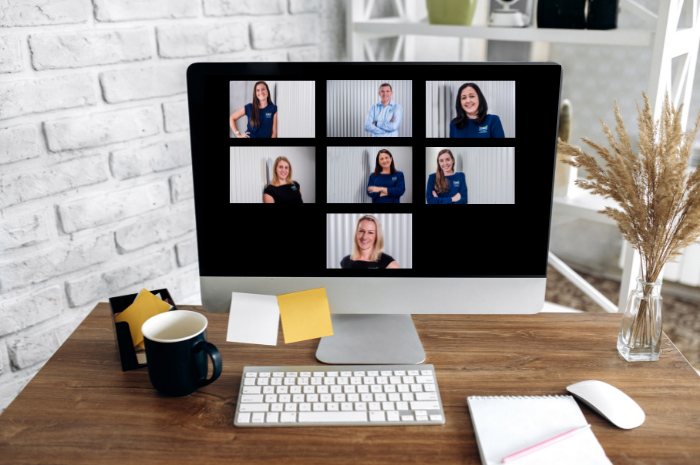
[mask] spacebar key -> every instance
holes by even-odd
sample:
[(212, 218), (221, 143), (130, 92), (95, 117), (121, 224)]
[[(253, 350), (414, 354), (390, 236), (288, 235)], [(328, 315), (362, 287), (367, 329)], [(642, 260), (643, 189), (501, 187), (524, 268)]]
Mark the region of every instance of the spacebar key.
[(339, 423), (348, 422), (367, 422), (367, 416), (366, 412), (332, 412), (298, 412), (298, 423), (328, 423), (335, 422)]

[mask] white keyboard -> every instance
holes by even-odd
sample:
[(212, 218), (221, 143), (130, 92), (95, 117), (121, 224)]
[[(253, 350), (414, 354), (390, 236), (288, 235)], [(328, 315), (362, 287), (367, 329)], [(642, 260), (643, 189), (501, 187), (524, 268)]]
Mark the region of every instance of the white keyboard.
[(327, 366), (244, 367), (243, 375), (233, 425), (240, 427), (384, 425), (436, 425), (446, 423), (433, 365), (387, 365)]

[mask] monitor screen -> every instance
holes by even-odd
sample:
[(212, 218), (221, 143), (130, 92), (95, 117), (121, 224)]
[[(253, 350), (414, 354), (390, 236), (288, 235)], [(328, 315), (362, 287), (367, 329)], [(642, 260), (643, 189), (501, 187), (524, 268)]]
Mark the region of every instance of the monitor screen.
[[(556, 64), (476, 63), (200, 63), (188, 69), (188, 90), (199, 261), (204, 306), (213, 311), (227, 311), (225, 295), (233, 291), (275, 294), (326, 286), (333, 311), (368, 313), (515, 313), (511, 305), (535, 300), (518, 311), (531, 312), (543, 303), (549, 239), (562, 67)], [(360, 299), (363, 293), (382, 293), (383, 299)], [(534, 288), (537, 298), (524, 297), (523, 288)], [(487, 295), (477, 295), (480, 289), (492, 287)]]

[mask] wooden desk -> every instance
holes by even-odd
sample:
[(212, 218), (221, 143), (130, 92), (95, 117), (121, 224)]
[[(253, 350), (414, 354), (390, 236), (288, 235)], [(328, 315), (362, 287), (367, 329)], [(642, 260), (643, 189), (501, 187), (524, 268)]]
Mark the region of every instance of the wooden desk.
[(622, 430), (612, 426), (585, 406), (581, 408), (610, 459), (616, 464), (700, 464), (700, 378), (665, 335), (659, 362), (627, 363), (615, 352), (621, 314), (542, 314), (526, 316), (414, 315), (414, 320), (427, 355), (427, 363), (434, 363), (446, 416), (445, 426), (253, 428), (239, 429), (232, 425), (243, 366), (250, 365), (315, 365), (316, 340), (284, 345), (281, 333), (276, 347), (225, 343), (228, 315), (209, 314), (208, 338), (221, 350), (224, 367), (220, 380), (186, 398), (165, 398), (152, 389), (145, 368), (122, 373), (110, 324), (108, 303), (100, 303), (0, 417), (0, 464), (88, 464), (267, 463), (456, 463), (481, 464), (465, 397), (472, 395), (563, 395), (568, 384), (594, 378), (615, 384), (637, 401), (646, 413), (646, 422), (635, 430)]

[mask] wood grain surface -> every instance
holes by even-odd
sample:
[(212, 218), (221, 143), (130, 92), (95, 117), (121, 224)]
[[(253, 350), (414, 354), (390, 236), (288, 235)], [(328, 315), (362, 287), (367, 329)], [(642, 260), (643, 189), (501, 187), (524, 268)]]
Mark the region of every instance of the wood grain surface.
[(416, 315), (412, 316), (427, 355), (426, 363), (434, 364), (446, 416), (446, 425), (434, 426), (237, 428), (232, 425), (243, 366), (319, 365), (314, 356), (318, 340), (285, 345), (280, 332), (276, 347), (225, 342), (228, 314), (206, 314), (209, 320), (208, 338), (222, 353), (223, 373), (217, 382), (183, 398), (168, 398), (157, 393), (151, 385), (145, 368), (122, 373), (111, 326), (108, 303), (100, 303), (0, 417), (0, 464), (67, 464), (292, 463), (410, 463), (481, 464), (466, 399), (469, 395), (565, 395), (567, 385), (587, 379), (598, 379), (615, 385), (635, 399), (646, 413), (646, 423), (634, 430), (619, 430), (582, 404), (581, 409), (611, 461), (616, 465), (700, 464), (700, 378), (665, 335), (659, 362), (627, 363), (616, 353), (616, 342), (621, 314), (457, 315)]

